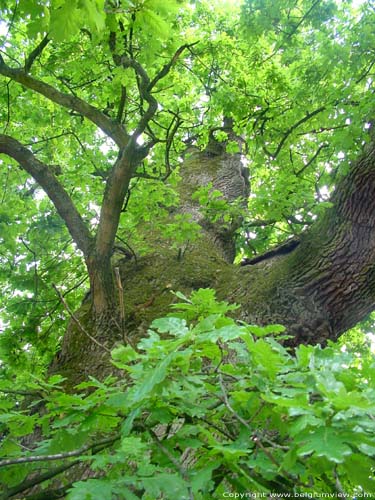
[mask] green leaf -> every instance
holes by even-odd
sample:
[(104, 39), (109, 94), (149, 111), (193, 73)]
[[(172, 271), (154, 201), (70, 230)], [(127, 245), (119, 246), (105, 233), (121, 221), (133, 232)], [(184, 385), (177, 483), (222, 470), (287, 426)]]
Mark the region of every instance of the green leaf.
[(179, 475), (172, 473), (161, 473), (152, 478), (143, 478), (142, 481), (143, 485), (146, 490), (147, 494), (152, 498), (158, 498), (162, 493), (168, 497), (173, 498), (177, 498), (183, 500), (189, 500), (189, 495), (186, 483)]
[(127, 345), (127, 346), (122, 345), (117, 347), (111, 351), (111, 355), (113, 360), (116, 364), (116, 366), (122, 367), (130, 362), (134, 361), (140, 357), (139, 353), (134, 350), (131, 346)]
[(180, 336), (184, 335), (188, 332), (188, 328), (186, 326), (186, 320), (180, 318), (170, 317), (165, 317), (167, 318), (162, 318), (154, 320), (151, 325), (152, 328), (156, 328), (160, 333), (170, 333), (176, 336)]
[(308, 431), (307, 433), (302, 433), (296, 438), (300, 445), (297, 449), (297, 454), (300, 456), (305, 456), (310, 454), (314, 454), (319, 457), (326, 457), (330, 462), (341, 463), (345, 461), (345, 457), (352, 454), (352, 450), (342, 439), (339, 432), (329, 427), (326, 427)]
[(112, 498), (112, 487), (110, 482), (103, 479), (89, 479), (85, 481), (81, 481), (74, 483), (73, 487), (68, 490), (67, 500), (99, 500), (108, 499)]
[(63, 2), (56, 0), (52, 6), (50, 17), (50, 37), (57, 42), (61, 42), (66, 40), (77, 33), (81, 24), (79, 11), (77, 7), (77, 0), (67, 1)]
[(141, 402), (145, 398), (149, 396), (157, 385), (164, 381), (167, 375), (167, 370), (170, 364), (175, 357), (175, 353), (171, 353), (166, 356), (164, 360), (159, 363), (152, 369), (145, 373), (146, 376), (136, 385), (135, 384), (134, 389), (131, 393), (130, 400), (132, 404)]
[(354, 485), (360, 486), (363, 491), (367, 493), (375, 493), (375, 478), (373, 473), (374, 467), (374, 461), (370, 459), (366, 455), (353, 454), (345, 460), (345, 462), (342, 466), (346, 472), (347, 476), (351, 479)]

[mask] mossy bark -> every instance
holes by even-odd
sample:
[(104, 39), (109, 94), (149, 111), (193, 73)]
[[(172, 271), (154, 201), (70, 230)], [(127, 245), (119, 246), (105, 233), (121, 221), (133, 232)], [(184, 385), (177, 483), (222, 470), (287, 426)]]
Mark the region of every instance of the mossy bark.
[[(293, 336), (292, 345), (303, 343), (323, 343), (338, 336), (375, 308), (375, 148), (371, 144), (338, 186), (332, 200), (334, 205), (301, 238), (300, 244), (287, 254), (275, 255), (256, 264), (242, 267), (230, 263), (227, 241), (218, 227), (207, 226), (186, 192), (182, 199), (181, 210), (189, 210), (202, 227), (202, 236), (187, 248), (182, 258), (166, 241), (155, 239), (153, 252), (135, 261), (130, 259), (119, 264), (124, 295), (125, 315), (124, 332), (114, 331), (112, 335), (96, 339), (108, 349), (125, 339), (134, 344), (145, 334), (152, 319), (166, 314), (175, 296), (170, 291), (177, 290), (187, 293), (194, 289), (209, 287), (216, 289), (218, 297), (239, 304), (238, 317), (254, 324), (278, 323), (285, 325), (289, 334)], [(51, 370), (67, 375), (71, 387), (89, 374), (101, 377), (112, 371), (108, 358), (108, 352), (92, 342), (73, 322), (69, 327), (63, 342), (62, 349)], [(218, 171), (223, 181), (228, 173), (241, 175), (238, 162), (232, 171), (224, 169), (226, 160), (224, 155), (208, 156), (204, 153), (195, 153), (195, 159), (187, 161), (185, 176), (190, 174), (190, 180), (195, 186), (208, 182), (208, 178), (215, 182)], [(76, 313), (86, 330), (93, 331), (90, 302)], [(231, 200), (247, 190), (242, 179), (238, 183), (231, 181), (236, 188), (228, 191)], [(199, 176), (199, 164), (204, 173)], [(187, 177), (185, 185), (190, 186)]]

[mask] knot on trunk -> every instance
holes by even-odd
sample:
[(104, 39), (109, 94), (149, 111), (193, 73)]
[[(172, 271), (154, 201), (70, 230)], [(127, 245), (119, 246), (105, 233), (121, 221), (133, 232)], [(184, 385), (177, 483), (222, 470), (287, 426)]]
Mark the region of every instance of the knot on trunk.
[[(212, 242), (221, 252), (226, 261), (232, 262), (235, 256), (234, 233), (240, 226), (242, 222), (241, 210), (246, 209), (250, 188), (248, 169), (245, 165), (244, 158), (241, 153), (229, 153), (225, 151), (225, 144), (211, 138), (205, 150), (190, 149), (181, 168), (181, 174), (182, 178), (180, 196), (181, 205), (179, 211), (191, 214), (193, 220), (199, 223)], [(209, 196), (203, 196), (204, 202), (199, 194), (200, 190), (207, 195), (206, 188)]]

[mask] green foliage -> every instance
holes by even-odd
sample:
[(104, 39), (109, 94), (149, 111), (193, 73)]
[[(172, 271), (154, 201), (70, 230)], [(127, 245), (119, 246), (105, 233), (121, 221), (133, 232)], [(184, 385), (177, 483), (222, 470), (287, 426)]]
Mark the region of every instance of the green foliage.
[[(82, 258), (51, 204), (35, 181), (7, 157), (0, 158), (0, 279), (1, 283), (0, 388), (0, 456), (12, 459), (25, 458), (24, 462), (0, 468), (3, 499), (22, 493), (22, 482), (54, 468), (51, 463), (85, 462), (94, 477), (72, 485), (68, 498), (222, 498), (224, 491), (289, 492), (374, 492), (374, 361), (366, 340), (357, 329), (338, 346), (297, 348), (295, 358), (282, 344), (282, 327), (239, 324), (226, 315), (235, 307), (216, 300), (212, 290), (198, 290), (189, 299), (181, 294), (172, 316), (154, 321), (148, 336), (137, 347), (119, 346), (113, 352), (113, 362), (123, 377), (84, 382), (74, 394), (64, 394), (59, 377), (45, 381), (42, 374), (57, 349), (66, 324), (66, 314), (51, 285), (56, 283), (73, 310), (80, 303), (86, 287)], [(162, 234), (181, 255), (199, 237), (200, 227), (186, 215), (172, 213), (178, 205), (176, 168), (188, 143), (204, 149), (213, 128), (217, 140), (226, 142), (229, 135), (221, 129), (224, 117), (234, 120), (234, 132), (243, 137), (243, 153), (251, 172), (251, 196), (246, 217), (240, 206), (227, 204), (209, 184), (193, 194), (207, 220), (230, 225), (232, 219), (245, 218), (238, 241), (239, 257), (258, 254), (292, 234), (301, 233), (329, 204), (328, 195), (366, 140), (374, 112), (373, 56), (375, 15), (372, 2), (285, 0), (245, 0), (242, 6), (228, 2), (161, 0), (25, 0), (13, 2), (0, 1), (0, 52), (7, 65), (21, 69), (47, 32), (51, 41), (34, 60), (29, 74), (66, 94), (79, 97), (132, 132), (148, 107), (140, 88), (139, 75), (114, 63), (118, 55), (136, 58), (152, 79), (170, 62), (179, 46), (196, 43), (176, 60), (167, 77), (157, 82), (152, 93), (158, 101), (158, 110), (140, 140), (155, 145), (135, 173), (122, 211), (118, 236), (140, 255), (153, 244), (141, 235), (149, 230)], [(92, 232), (97, 227), (105, 180), (118, 155), (113, 142), (75, 111), (63, 109), (39, 94), (4, 78), (0, 88), (2, 132), (21, 140), (42, 162), (62, 170), (58, 177)], [(76, 452), (76, 456), (54, 461), (28, 462), (28, 456)], [(228, 140), (226, 153), (238, 153), (238, 142)], [(30, 412), (26, 411), (25, 389), (33, 401)], [(374, 331), (371, 319), (363, 326), (366, 332)], [(28, 452), (28, 440), (40, 442)]]
[[(135, 349), (128, 345), (115, 348), (112, 353), (113, 363), (124, 374), (118, 378), (109, 377), (102, 383), (94, 379), (80, 384), (75, 394), (66, 394), (58, 387), (62, 380), (56, 376), (46, 382), (23, 383), (23, 388), (38, 394), (41, 411), (33, 411), (31, 415), (19, 410), (20, 395), (10, 387), (3, 381), (0, 388), (8, 397), (0, 399), (1, 457), (15, 461), (15, 466), (0, 461), (0, 478), (4, 499), (21, 490), (25, 478), (40, 474), (40, 463), (32, 459), (39, 456), (44, 469), (52, 471), (55, 466), (41, 457), (59, 453), (55, 462), (68, 465), (75, 459), (93, 472), (93, 477), (69, 485), (68, 499), (92, 499), (219, 498), (248, 491), (255, 493), (282, 493), (294, 495), (341, 493), (350, 496), (375, 494), (374, 382), (375, 376), (375, 359), (369, 355), (363, 363), (356, 355), (333, 344), (323, 350), (320, 346), (299, 346), (294, 355), (276, 340), (284, 330), (278, 324), (262, 327), (238, 323), (227, 315), (237, 306), (217, 301), (213, 289), (199, 289), (188, 298), (176, 292), (181, 302), (174, 305), (175, 313), (154, 321), (146, 338)], [(32, 452), (22, 446), (22, 440), (38, 430), (40, 438)]]
[[(135, 73), (114, 63), (114, 56), (124, 54), (136, 58), (152, 79), (172, 58), (177, 48), (187, 43), (197, 43), (177, 59), (166, 78), (157, 82), (153, 93), (159, 104), (155, 118), (141, 138), (156, 144), (136, 171), (121, 218), (118, 234), (140, 255), (151, 249), (141, 233), (149, 229), (161, 231), (180, 252), (198, 237), (198, 227), (186, 217), (169, 217), (170, 208), (178, 205), (175, 174), (168, 175), (179, 163), (187, 142), (204, 147), (213, 128), (217, 140), (227, 141), (228, 133), (220, 129), (224, 117), (233, 119), (235, 132), (243, 137), (243, 149), (251, 172), (251, 196), (246, 217), (240, 207), (226, 204), (218, 192), (205, 187), (195, 194), (207, 219), (229, 225), (241, 215), (244, 221), (237, 240), (238, 258), (261, 253), (290, 235), (300, 233), (325, 209), (328, 195), (367, 137), (367, 130), (373, 115), (373, 80), (374, 12), (369, 3), (289, 1), (245, 1), (242, 6), (224, 2), (162, 0), (68, 0), (24, 0), (15, 7), (10, 2), (1, 2), (0, 49), (6, 64), (20, 69), (48, 31), (51, 40), (32, 64), (30, 74), (65, 93), (78, 96), (133, 131), (146, 108)], [(5, 156), (0, 163), (0, 181), (3, 189), (0, 201), (1, 283), (0, 311), (5, 330), (0, 342), (0, 358), (18, 369), (25, 364), (40, 366), (56, 351), (56, 340), (61, 336), (65, 316), (49, 283), (56, 282), (66, 294), (73, 310), (83, 295), (83, 264), (52, 206), (33, 179)], [(1, 82), (0, 120), (6, 132), (27, 145), (43, 162), (61, 167), (59, 178), (91, 230), (97, 228), (105, 178), (118, 155), (112, 142), (79, 114), (63, 109), (44, 97), (4, 78)], [(238, 152), (238, 142), (229, 140), (226, 146), (228, 153)], [(121, 115), (121, 95), (126, 97)]]
[(192, 200), (197, 200), (200, 205), (200, 211), (208, 221), (216, 223), (216, 222), (220, 221), (224, 227), (229, 226), (232, 221), (244, 215), (244, 209), (240, 206), (243, 200), (236, 200), (235, 202), (229, 203), (224, 198), (222, 192), (212, 187), (212, 183), (208, 183), (207, 185), (200, 188), (195, 191), (192, 196)]
[(201, 230), (200, 225), (192, 220), (191, 214), (178, 214), (173, 217), (172, 221), (167, 223), (161, 228), (161, 232), (163, 236), (169, 239), (173, 242), (172, 245), (173, 248), (180, 248), (184, 245), (188, 245), (190, 242), (194, 242), (199, 237)]

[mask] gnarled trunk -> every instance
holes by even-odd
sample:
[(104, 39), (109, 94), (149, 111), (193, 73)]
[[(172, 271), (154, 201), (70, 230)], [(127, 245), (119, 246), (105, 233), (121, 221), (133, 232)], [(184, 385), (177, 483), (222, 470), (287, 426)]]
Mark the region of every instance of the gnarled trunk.
[[(212, 183), (213, 187), (221, 190), (229, 202), (240, 196), (246, 196), (248, 185), (242, 168), (240, 155), (231, 156), (224, 153), (195, 152), (186, 160), (182, 170), (181, 211), (191, 213), (194, 220), (202, 225), (202, 237), (187, 247), (182, 259), (167, 241), (156, 239), (152, 253), (138, 260), (127, 260), (120, 265), (125, 307), (125, 337), (134, 344), (145, 334), (152, 319), (164, 315), (174, 298), (170, 291), (179, 290), (186, 292), (203, 287), (214, 287), (220, 297), (240, 304), (239, 317), (253, 324), (279, 323), (285, 325), (289, 334), (294, 336), (290, 344), (309, 343), (323, 343), (328, 339), (335, 339), (375, 308), (375, 222), (374, 211), (375, 189), (375, 145), (369, 145), (346, 177), (339, 183), (332, 200), (334, 205), (302, 236), (299, 244), (291, 245), (287, 251), (270, 253), (270, 257), (251, 265), (241, 266), (230, 264), (233, 245), (232, 239), (236, 224), (224, 227), (221, 221), (207, 221), (191, 198), (194, 188)], [(53, 370), (73, 375), (72, 385), (89, 372), (96, 376), (106, 375), (111, 369), (107, 361), (108, 353), (102, 350), (80, 331), (75, 324), (71, 324), (65, 337), (59, 359), (54, 362)], [(85, 304), (77, 314), (90, 329), (89, 305)], [(108, 348), (123, 338), (115, 331), (112, 338), (99, 339)]]

